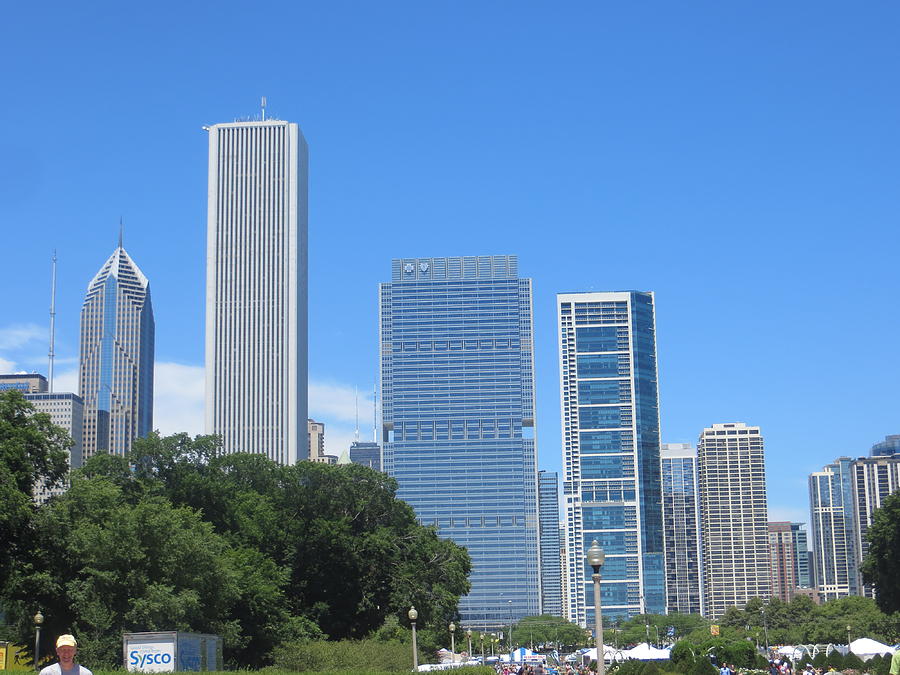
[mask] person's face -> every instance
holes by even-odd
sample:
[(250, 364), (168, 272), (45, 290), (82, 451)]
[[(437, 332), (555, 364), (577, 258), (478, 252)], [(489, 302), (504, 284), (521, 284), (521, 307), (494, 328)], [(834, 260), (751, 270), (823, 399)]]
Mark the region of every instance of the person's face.
[(74, 646), (65, 645), (56, 648), (57, 654), (61, 662), (69, 662), (73, 660), (77, 650)]

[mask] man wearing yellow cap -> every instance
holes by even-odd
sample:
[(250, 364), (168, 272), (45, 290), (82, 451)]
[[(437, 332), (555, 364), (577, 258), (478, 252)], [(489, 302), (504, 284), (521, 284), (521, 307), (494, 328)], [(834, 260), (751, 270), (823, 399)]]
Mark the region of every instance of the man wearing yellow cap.
[(93, 675), (91, 671), (75, 662), (75, 657), (77, 653), (77, 643), (74, 637), (70, 634), (64, 634), (59, 637), (56, 642), (56, 652), (60, 662), (44, 668), (40, 671), (40, 675)]

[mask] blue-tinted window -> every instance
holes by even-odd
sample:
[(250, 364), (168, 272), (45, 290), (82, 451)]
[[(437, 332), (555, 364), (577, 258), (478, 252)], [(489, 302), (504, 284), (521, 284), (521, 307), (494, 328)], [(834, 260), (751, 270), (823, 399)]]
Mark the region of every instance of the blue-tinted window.
[(576, 351), (581, 352), (613, 351), (617, 350), (617, 328), (614, 326), (602, 326), (600, 327), (585, 327), (576, 329)]
[(582, 381), (578, 383), (578, 404), (613, 404), (622, 402), (620, 394), (620, 383), (615, 380), (610, 381)]
[(612, 505), (608, 506), (586, 507), (582, 510), (583, 517), (583, 526), (585, 530), (600, 529), (608, 529), (632, 527), (636, 524), (636, 512), (635, 507)]
[(619, 407), (607, 407), (601, 408), (579, 407), (579, 428), (585, 429), (608, 428), (614, 428), (624, 426), (631, 426), (630, 420), (623, 422), (622, 409)]
[(581, 378), (590, 377), (615, 377), (619, 375), (619, 367), (620, 357), (627, 360), (627, 356), (615, 354), (594, 354), (590, 355), (577, 355), (577, 376)]
[(623, 452), (632, 450), (631, 435), (618, 431), (591, 431), (591, 432), (579, 432), (579, 445), (581, 454), (602, 453), (612, 453)]
[(584, 456), (581, 460), (581, 475), (582, 479), (593, 479), (608, 478), (631, 477), (634, 475), (634, 465), (632, 456), (613, 456), (596, 455), (592, 456)]

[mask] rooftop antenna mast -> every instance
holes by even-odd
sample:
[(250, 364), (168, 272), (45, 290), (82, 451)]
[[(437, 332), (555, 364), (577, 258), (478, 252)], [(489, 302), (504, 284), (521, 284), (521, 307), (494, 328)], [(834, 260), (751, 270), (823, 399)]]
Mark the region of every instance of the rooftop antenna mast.
[(55, 316), (56, 276), (57, 258), (56, 251), (54, 248), (51, 266), (51, 288), (50, 319), (50, 330), (49, 351), (48, 355), (49, 359), (48, 377), (49, 381), (49, 392), (52, 393), (54, 389), (53, 385), (54, 377), (54, 362), (55, 354), (54, 350), (55, 338)]
[(124, 221), (123, 217), (120, 215), (120, 227), (118, 243), (118, 248), (123, 248)]
[(266, 121), (266, 109), (267, 103), (266, 98), (264, 95), (261, 99), (262, 121)]
[(359, 441), (359, 410), (358, 391), (358, 387), (355, 386), (355, 412), (356, 416), (355, 435), (355, 441), (358, 445)]

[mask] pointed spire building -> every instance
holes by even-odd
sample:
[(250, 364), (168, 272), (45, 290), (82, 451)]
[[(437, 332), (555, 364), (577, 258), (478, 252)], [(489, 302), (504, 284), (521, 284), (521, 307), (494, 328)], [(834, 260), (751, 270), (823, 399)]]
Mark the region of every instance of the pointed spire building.
[(123, 455), (130, 451), (133, 439), (149, 434), (152, 429), (153, 381), (155, 327), (148, 280), (122, 246), (120, 230), (119, 245), (89, 284), (81, 314), (81, 336), (79, 382), (79, 393), (84, 401), (84, 422), (83, 447), (85, 460), (100, 451)]

